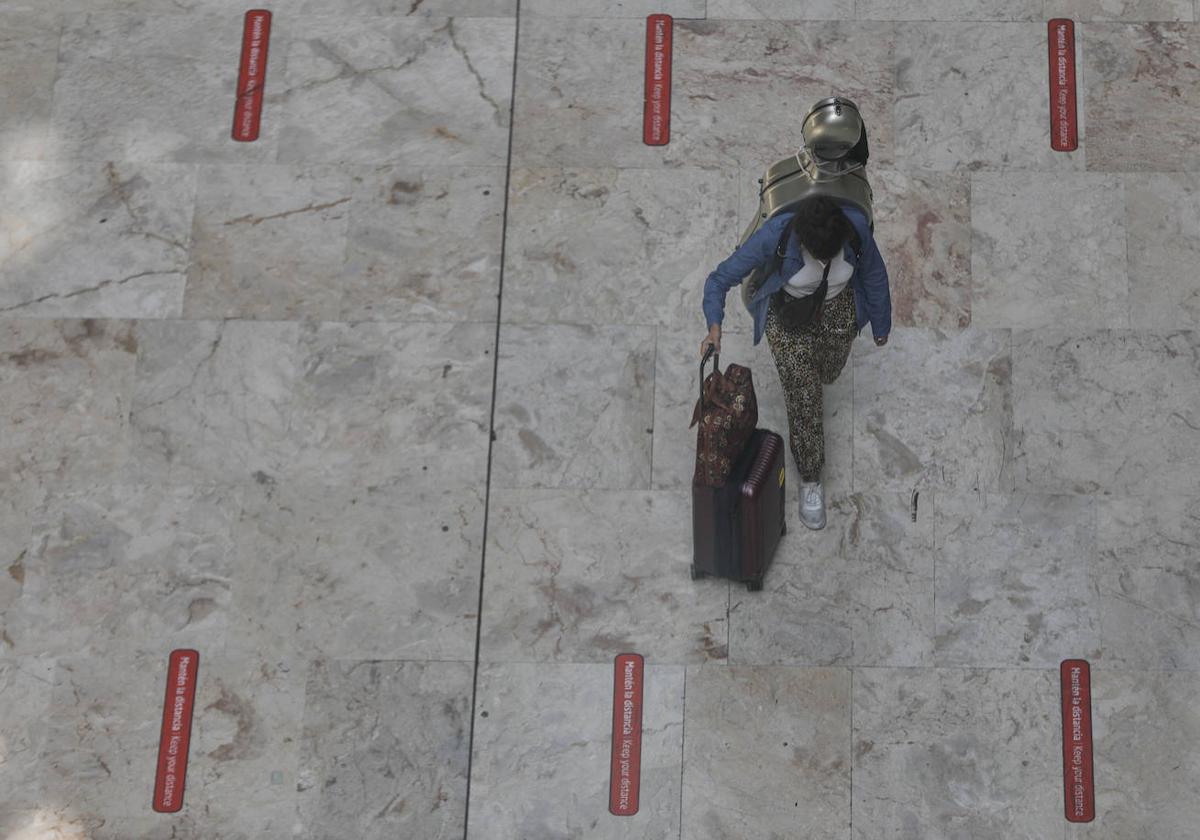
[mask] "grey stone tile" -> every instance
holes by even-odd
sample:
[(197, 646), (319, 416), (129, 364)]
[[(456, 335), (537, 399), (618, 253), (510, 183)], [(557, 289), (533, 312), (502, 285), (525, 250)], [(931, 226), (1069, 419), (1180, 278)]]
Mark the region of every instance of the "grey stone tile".
[(62, 38), (49, 144), (54, 158), (148, 162), (269, 162), (274, 159), (279, 116), (272, 93), (282, 76), (286, 51), (278, 48), (286, 39), (280, 30), (272, 34), (261, 135), (254, 143), (235, 142), (231, 138), (243, 17), (239, 14), (150, 14), (120, 11), (67, 16)]
[(834, 20), (855, 18), (855, 0), (708, 0), (706, 18), (710, 20), (723, 19), (807, 20)]
[(731, 165), (763, 167), (796, 150), (800, 116), (789, 116), (788, 108), (810, 105), (835, 90), (859, 103), (871, 132), (872, 159), (886, 166), (892, 157), (893, 39), (890, 25), (842, 22), (678, 21), (674, 28), (671, 141), (668, 146), (648, 147), (641, 141), (645, 26), (642, 20), (532, 20), (522, 27), (518, 69), (514, 161), (520, 167), (571, 166), (667, 167), (687, 166), (727, 170)]
[[(696, 428), (688, 428), (699, 393), (699, 344), (705, 333), (702, 325), (692, 334), (659, 332), (656, 366), (653, 464), (653, 486), (657, 489), (690, 489), (695, 467)], [(790, 451), (786, 404), (775, 364), (765, 336), (757, 347), (753, 347), (749, 319), (736, 288), (727, 299), (722, 339), (722, 371), (732, 362), (751, 369), (758, 408), (758, 428), (770, 429), (783, 437), (786, 449), (785, 511), (789, 529), (802, 528), (798, 518), (799, 473)], [(823, 391), (826, 462), (821, 478), (827, 496), (851, 491), (853, 428), (851, 423), (853, 370), (849, 361), (838, 379)], [(736, 331), (728, 331), (725, 327), (741, 327)], [(705, 372), (713, 370), (710, 362)]]
[(33, 520), (29, 551), (22, 565), (23, 587), (19, 607), (7, 630), (16, 652), (27, 655), (51, 653), (63, 656), (85, 653), (103, 657), (138, 646), (148, 637), (168, 648), (221, 646), (230, 629), (231, 581), (234, 569), (232, 530), (241, 508), (241, 493), (236, 490), (172, 489), (131, 486), (96, 486), (84, 492), (50, 495)]
[(7, 574), (0, 574), (0, 654), (10, 652), (14, 644), (8, 630), (24, 589), (31, 545), (32, 522), (36, 512), (44, 497), (44, 491), (32, 482), (0, 485), (0, 568)]
[(905, 328), (893, 330), (889, 343), (881, 348), (859, 341), (852, 354), (854, 382), (854, 486), (856, 490), (925, 488), (1011, 490), (1008, 459), (1013, 437), (1010, 337), (1008, 330), (982, 330), (973, 328), (953, 333)]
[(355, 199), (350, 205), (346, 266), (336, 280), (343, 292), (338, 320), (430, 321), (496, 320), (499, 284), (505, 174), (501, 168), (381, 167), (357, 171)]
[(629, 817), (611, 816), (608, 809), (614, 669), (612, 664), (494, 664), (480, 666), (468, 836), (512, 840), (539, 837), (668, 840), (679, 837), (681, 758), (683, 746), (684, 667), (656, 664), (648, 659), (645, 668), (641, 775), (639, 813)]
[[(57, 0), (61, 5), (63, 11), (73, 16), (95, 12), (125, 12), (142, 15), (157, 15), (195, 16), (209, 14), (236, 18), (240, 22), (245, 12), (250, 8), (243, 0)], [(232, 42), (240, 46), (240, 40)]]
[(1143, 498), (1101, 498), (1097, 501), (1098, 527), (1095, 580), (1099, 594), (1103, 665), (1107, 668), (1155, 668), (1200, 671), (1200, 625), (1195, 618), (1200, 614), (1200, 504), (1195, 497), (1156, 496)]
[[(1154, 172), (1200, 170), (1200, 152), (1191, 140), (1200, 129), (1200, 70), (1192, 59), (1200, 49), (1200, 32), (1193, 25), (1174, 23), (1140, 24), (1098, 23), (1086, 27), (1081, 105), (1086, 104), (1087, 123), (1087, 161), (1088, 169), (1121, 172), (1145, 171)], [(1160, 129), (1148, 133), (1137, 129), (1146, 125), (1157, 125)]]
[(896, 25), (895, 158), (897, 168), (940, 170), (1029, 170), (1050, 173), (1084, 169), (1083, 149), (1068, 154), (1051, 149), (1048, 105), (1031, 118), (1031, 103), (1047, 102), (1046, 28), (1044, 23), (904, 23)]
[(318, 838), (348, 835), (366, 839), (408, 836), (438, 840), (462, 836), (466, 796), (472, 671), (469, 663), (426, 663), (383, 661), (317, 660), (309, 669), (300, 749), (299, 808), (295, 836)]
[(892, 493), (827, 496), (828, 526), (814, 533), (795, 523), (780, 545), (761, 592), (748, 593), (735, 586), (731, 590), (729, 663), (739, 665), (830, 666), (932, 666), (934, 643), (934, 493), (928, 492), (919, 495), (917, 521), (912, 521), (910, 493)]
[(1200, 674), (1101, 670), (1092, 670), (1092, 700), (1097, 818), (1092, 824), (1068, 826), (1067, 840), (1123, 840), (1129, 836), (1184, 840), (1191, 835), (1200, 816), (1200, 805), (1193, 793), (1200, 784), (1200, 756), (1194, 746), (1200, 738), (1200, 712), (1194, 700), (1200, 690)]
[(877, 20), (929, 21), (1032, 21), (1042, 19), (1042, 0), (856, 0), (857, 15), (860, 19)]
[(1012, 469), (1016, 488), (1059, 493), (1114, 493), (1122, 496), (1191, 493), (1200, 459), (1194, 444), (1194, 432), (1200, 424), (1200, 373), (1196, 362), (1200, 338), (1195, 332), (1112, 331), (1014, 334), (1013, 365), (1013, 428)]
[(130, 412), (133, 444), (132, 473), (143, 483), (239, 484), (249, 481), (255, 472), (274, 477), (294, 461), (299, 442), (289, 431), (294, 398), (292, 391), (298, 375), (297, 343), (300, 328), (297, 324), (240, 322), (158, 322), (141, 322), (137, 328), (137, 379)]
[(27, 162), (8, 166), (0, 176), (8, 211), (0, 224), (0, 232), (11, 245), (0, 251), (0, 317), (52, 317), (143, 318), (177, 317), (182, 309), (184, 281), (188, 263), (196, 176), (190, 167), (136, 164), (78, 164)]
[(952, 669), (866, 669), (855, 672), (853, 692), (854, 839), (923, 837), (940, 840), (955, 838), (1059, 837), (1063, 831), (1061, 725), (1057, 675), (1047, 671), (979, 671)]
[(734, 837), (802, 836), (808, 838), (845, 838), (850, 821), (850, 671), (839, 669), (692, 666), (688, 670), (685, 727), (683, 797), (683, 836), (700, 840)]
[(345, 171), (277, 166), (201, 167), (192, 238), (192, 257), (182, 311), (184, 317), (198, 319), (242, 318), (335, 320), (341, 311), (348, 227), (354, 190), (353, 177)]
[(5, 395), (0, 405), (0, 484), (7, 486), (18, 484), (54, 486), (108, 479), (125, 464), (129, 451), (129, 408), (138, 343), (131, 323), (115, 321), (7, 321), (0, 322), (0, 391)]
[(981, 495), (940, 493), (936, 511), (936, 630), (935, 659), (938, 666), (1053, 667), (1066, 658), (1093, 657), (1100, 647), (1100, 601), (1094, 584), (1092, 564), (1097, 551), (1095, 502), (1089, 497), (1028, 494)]
[(737, 186), (733, 175), (696, 169), (650, 170), (631, 169), (515, 170), (510, 191), (509, 226), (503, 319), (511, 323), (650, 324), (673, 326), (697, 323), (705, 278), (736, 244), (735, 230), (741, 221), (733, 216)]
[(972, 229), (973, 203), (971, 182), (964, 173), (902, 172), (892, 169), (868, 171), (874, 194), (875, 238), (888, 270), (894, 325), (951, 329), (966, 328), (972, 321)]
[[(55, 664), (52, 658), (41, 656), (12, 656), (6, 653), (0, 659), (0, 696), (3, 700), (4, 714), (0, 718), (0, 738), (4, 745), (4, 757), (0, 764), (0, 784), (4, 791), (4, 810), (35, 811), (41, 803), (39, 787), (39, 762), (46, 733), (46, 713), (50, 704)], [(3, 836), (13, 837), (17, 829), (9, 828)], [(4, 817), (0, 814), (0, 828), (5, 828)]]
[(1080, 21), (1195, 21), (1193, 4), (1187, 0), (1045, 0), (1045, 18), (1065, 17)]
[(1124, 176), (1127, 209), (1125, 223), (1128, 248), (1131, 326), (1138, 329), (1190, 329), (1200, 322), (1200, 289), (1194, 267), (1200, 260), (1200, 252), (1193, 231), (1200, 229), (1200, 175), (1185, 173), (1167, 174), (1132, 174)]
[[(228, 825), (231, 836), (286, 836), (294, 820), (297, 773), (297, 741), (305, 688), (297, 662), (276, 659), (270, 654), (237, 658), (209, 657), (201, 647), (184, 802), (187, 809), (202, 807), (208, 834), (223, 836)], [(98, 658), (74, 657), (59, 659), (49, 712), (46, 746), (41, 759), (42, 797), (63, 809), (57, 818), (64, 821), (124, 821), (150, 812), (169, 648), (154, 649), (141, 647)], [(283, 774), (284, 784), (268, 785), (273, 772)]]
[(616, 326), (504, 326), (501, 331), (496, 404), (496, 440), (493, 456), (493, 488), (569, 487), (603, 489), (648, 489), (650, 483), (651, 435), (653, 424), (655, 332), (653, 328)]
[(973, 232), (971, 267), (972, 323), (980, 327), (1046, 328), (1068, 324), (1073, 328), (1129, 327), (1132, 297), (1126, 263), (1125, 190), (1120, 177), (1088, 173), (1033, 174), (1017, 173), (979, 173), (972, 177), (971, 223)]
[(391, 488), (337, 488), (268, 482), (247, 493), (247, 504), (235, 533), (237, 565), (234, 575), (234, 618), (243, 644), (269, 649), (298, 649), (305, 657), (337, 659), (471, 660), (474, 656), (483, 519), (483, 486), (450, 490)]
[(428, 486), (479, 487), (486, 472), (495, 325), (480, 323), (439, 323), (361, 324), (308, 324), (299, 334), (298, 377), (290, 390), (294, 406), (287, 433), (300, 449), (283, 471), (284, 477), (357, 487), (390, 484), (412, 488)]
[(232, 321), (141, 324), (138, 382), (131, 416), (137, 441), (136, 473), (146, 479), (228, 484), (273, 480), (298, 480), (335, 485), (417, 482), (420, 486), (473, 484), (485, 469), (493, 326), (484, 324), (299, 324)]
[(296, 13), (319, 15), (337, 14), (346, 16), (395, 17), (438, 17), (442, 16), (465, 17), (501, 17), (515, 15), (517, 0), (297, 0)]
[(279, 155), (281, 162), (386, 163), (421, 165), (503, 164), (506, 160), (512, 79), (514, 20), (502, 18), (352, 18), (322, 16), (300, 18), (295, 22), (283, 83), (270, 100), (278, 103), (283, 114)]
[(601, 4), (587, 0), (523, 0), (521, 7), (521, 16), (567, 18), (593, 17), (644, 18), (651, 14), (666, 14), (681, 18), (705, 18), (705, 0), (607, 0)]
[(529, 490), (500, 492), (492, 496), (480, 657), (485, 661), (611, 662), (616, 653), (639, 652), (655, 663), (694, 663), (725, 659), (727, 647), (728, 584), (720, 580), (691, 582), (691, 498), (686, 492)]
[(6, 3), (0, 10), (0, 131), (0, 159), (6, 160), (39, 158), (45, 151), (45, 139), (50, 116), (62, 20), (56, 9), (46, 4), (31, 5), (24, 8), (12, 8)]

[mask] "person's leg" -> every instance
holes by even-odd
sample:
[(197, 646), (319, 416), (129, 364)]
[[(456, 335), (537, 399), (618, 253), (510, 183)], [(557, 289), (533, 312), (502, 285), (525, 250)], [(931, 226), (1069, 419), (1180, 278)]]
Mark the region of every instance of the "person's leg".
[(845, 367), (857, 329), (853, 289), (848, 287), (828, 303), (815, 338), (814, 356), (820, 375), (820, 381), (826, 385), (834, 382)]
[(770, 309), (766, 327), (766, 336), (774, 357), (783, 389), (788, 418), (790, 448), (803, 482), (807, 483), (819, 481), (824, 459), (822, 387), (814, 351), (814, 332), (808, 329), (793, 331), (785, 329)]

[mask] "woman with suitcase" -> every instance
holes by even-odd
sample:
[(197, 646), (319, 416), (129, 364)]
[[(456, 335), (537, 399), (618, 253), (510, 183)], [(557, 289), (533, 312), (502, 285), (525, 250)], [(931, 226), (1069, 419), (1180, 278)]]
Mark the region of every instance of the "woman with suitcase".
[(846, 363), (854, 337), (869, 322), (877, 346), (886, 344), (891, 327), (891, 306), (887, 271), (875, 242), (867, 215), (852, 203), (818, 195), (804, 198), (794, 208), (771, 217), (707, 277), (702, 304), (709, 330), (700, 347), (702, 357), (711, 345), (719, 352), (726, 294), (754, 271), (762, 279), (746, 300), (754, 320), (754, 345), (765, 335), (774, 357), (784, 391), (788, 416), (790, 448), (801, 477), (800, 519), (810, 530), (824, 527), (826, 519), (821, 473), (825, 461), (822, 388), (836, 379)]

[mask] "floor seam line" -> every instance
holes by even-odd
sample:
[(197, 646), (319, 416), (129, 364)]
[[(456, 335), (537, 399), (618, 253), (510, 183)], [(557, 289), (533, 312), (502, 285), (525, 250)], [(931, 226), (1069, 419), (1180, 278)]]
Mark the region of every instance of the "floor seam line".
[(519, 51), (520, 5), (521, 0), (517, 0), (514, 18), (514, 48), (510, 99), (508, 141), (504, 185), (504, 195), (501, 226), (500, 257), (493, 352), (492, 392), (489, 418), (488, 449), (485, 483), (484, 517), (482, 530), (475, 640), (470, 709), (471, 713), (467, 749), (466, 783), (463, 803), (464, 807), (463, 839), (468, 840), (472, 772), (473, 768), (475, 725), (477, 708), (485, 576), (494, 447), (496, 438), (495, 427), (501, 330), (503, 325), (502, 300), (506, 258), (515, 122), (515, 108)]

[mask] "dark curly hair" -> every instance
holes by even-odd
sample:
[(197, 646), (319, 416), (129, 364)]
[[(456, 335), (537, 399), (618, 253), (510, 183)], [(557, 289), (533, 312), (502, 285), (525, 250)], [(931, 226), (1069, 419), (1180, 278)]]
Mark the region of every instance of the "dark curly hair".
[(793, 232), (798, 235), (801, 243), (817, 260), (826, 261), (836, 256), (851, 237), (853, 232), (851, 224), (839, 207), (832, 199), (824, 196), (816, 196), (804, 200), (798, 207), (792, 225)]

